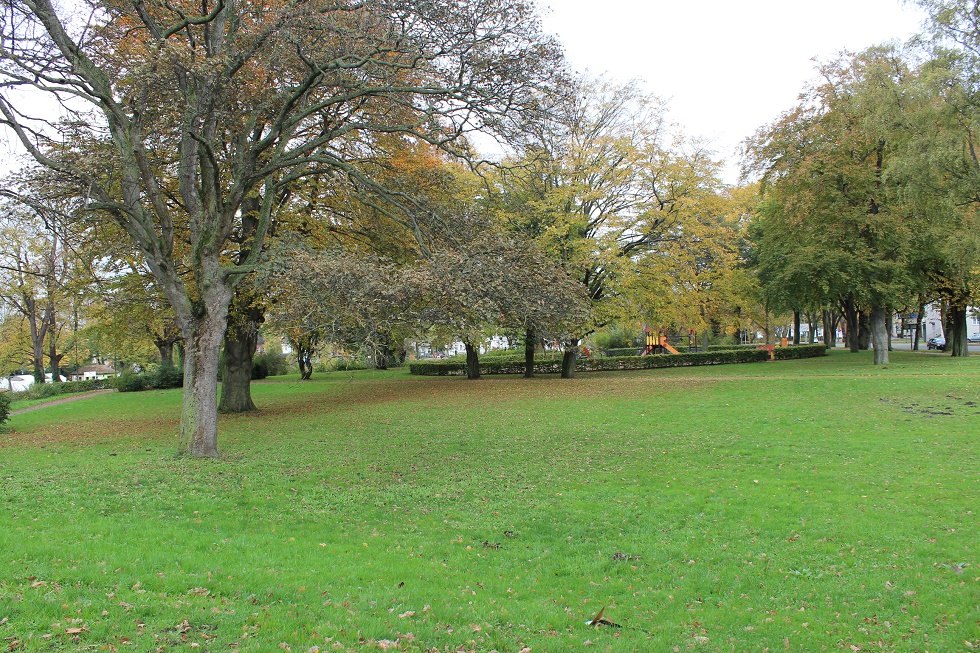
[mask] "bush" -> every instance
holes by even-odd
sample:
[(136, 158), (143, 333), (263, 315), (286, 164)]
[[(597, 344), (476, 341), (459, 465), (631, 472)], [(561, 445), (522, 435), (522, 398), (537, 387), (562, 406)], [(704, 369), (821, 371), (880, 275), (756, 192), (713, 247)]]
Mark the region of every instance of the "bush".
[[(601, 371), (634, 370), (739, 363), (762, 362), (769, 360), (768, 350), (751, 347), (715, 351), (686, 353), (674, 355), (622, 356), (612, 356), (593, 358), (578, 358), (576, 371)], [(414, 361), (410, 366), (411, 373), (417, 375), (465, 375), (465, 360), (459, 359)], [(524, 372), (523, 359), (495, 357), (488, 360), (481, 358), (480, 365), (481, 374), (520, 374)], [(780, 360), (812, 357), (826, 355), (824, 345), (802, 345), (775, 349), (775, 357)], [(561, 357), (552, 355), (535, 358), (535, 374), (559, 373), (561, 365)]]
[(0, 425), (9, 420), (11, 399), (9, 392), (0, 392)]
[(84, 380), (61, 382), (60, 387), (62, 393), (71, 393), (86, 392), (111, 388), (113, 384), (113, 379), (107, 379), (103, 380), (97, 379), (89, 379)]
[(183, 374), (182, 370), (170, 365), (162, 365), (154, 371), (146, 376), (146, 386), (158, 389), (162, 389), (179, 388), (183, 386)]
[(325, 360), (318, 361), (314, 366), (314, 371), (318, 373), (327, 373), (339, 371), (362, 370), (370, 368), (364, 361), (358, 358), (349, 358), (341, 356), (336, 356)]
[[(252, 379), (258, 379), (265, 378), (269, 376), (276, 376), (287, 374), (290, 368), (288, 358), (280, 352), (265, 352), (255, 356), (253, 360), (253, 370)], [(261, 376), (256, 374), (262, 374)]]
[[(576, 371), (600, 371), (646, 369), (672, 367), (761, 361), (768, 360), (768, 351), (743, 350), (741, 351), (703, 352), (673, 355), (627, 356), (616, 356), (593, 358), (578, 358), (576, 367)], [(422, 375), (458, 375), (465, 374), (465, 361), (459, 359), (416, 361), (410, 365), (411, 374)], [(480, 360), (481, 374), (519, 374), (524, 372), (523, 359), (507, 359)], [(535, 363), (535, 374), (560, 373), (561, 356), (553, 356), (537, 357)]]
[(267, 378), (269, 375), (269, 370), (267, 362), (257, 356), (253, 359), (251, 373), (251, 380), (261, 380)]
[(63, 384), (57, 384), (41, 383), (43, 384), (33, 383), (27, 390), (17, 393), (17, 399), (38, 399), (52, 397), (61, 394), (62, 391), (60, 387)]
[(827, 347), (823, 344), (796, 345), (785, 347), (776, 347), (773, 352), (775, 360), (785, 360), (798, 359), (823, 356), (827, 355)]
[(147, 381), (146, 375), (133, 373), (128, 371), (115, 378), (114, 385), (119, 392), (139, 392), (147, 389), (149, 385)]
[(642, 347), (626, 347), (624, 348), (612, 348), (603, 350), (603, 355), (607, 357), (630, 356), (638, 355), (643, 349)]

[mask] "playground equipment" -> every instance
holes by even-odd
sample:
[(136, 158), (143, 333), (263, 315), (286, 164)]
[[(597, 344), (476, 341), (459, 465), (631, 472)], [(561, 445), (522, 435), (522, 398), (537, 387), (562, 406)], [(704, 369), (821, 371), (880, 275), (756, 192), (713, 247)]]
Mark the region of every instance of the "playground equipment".
[(645, 339), (645, 347), (641, 355), (648, 355), (666, 352), (672, 354), (680, 354), (677, 350), (668, 343), (666, 335), (662, 333), (654, 334), (649, 327), (644, 327)]

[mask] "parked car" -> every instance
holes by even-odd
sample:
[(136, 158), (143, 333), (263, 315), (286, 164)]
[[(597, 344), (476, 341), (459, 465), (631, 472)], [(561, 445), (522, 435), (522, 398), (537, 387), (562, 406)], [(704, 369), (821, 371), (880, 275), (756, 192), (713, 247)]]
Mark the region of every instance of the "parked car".
[(980, 332), (976, 332), (971, 334), (967, 337), (969, 343), (980, 343)]
[(942, 336), (937, 336), (932, 338), (927, 341), (927, 349), (931, 350), (936, 349), (944, 351), (946, 346), (946, 339)]

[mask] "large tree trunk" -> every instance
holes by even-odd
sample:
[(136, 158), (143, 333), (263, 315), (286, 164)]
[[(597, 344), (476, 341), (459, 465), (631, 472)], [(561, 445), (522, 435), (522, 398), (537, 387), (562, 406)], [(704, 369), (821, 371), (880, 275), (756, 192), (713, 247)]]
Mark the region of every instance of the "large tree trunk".
[(822, 313), (823, 335), (824, 344), (828, 348), (834, 348), (836, 345), (837, 335), (836, 337), (837, 325), (836, 315), (831, 310), (824, 310)]
[(31, 345), (31, 359), (33, 370), (34, 382), (38, 384), (44, 384), (45, 380), (44, 363), (44, 355), (43, 348), (45, 335), (47, 330), (46, 326), (46, 322), (38, 323), (37, 315), (35, 312), (36, 305), (33, 299), (29, 297), (24, 297), (24, 304), (27, 308), (27, 318), (30, 331)]
[(871, 329), (870, 315), (868, 311), (863, 310), (858, 313), (858, 339), (859, 349), (863, 351), (870, 349), (872, 336)]
[(312, 359), (313, 353), (313, 347), (295, 346), (297, 361), (300, 373), (300, 379), (305, 381), (311, 378), (313, 371)]
[(578, 339), (573, 339), (565, 343), (562, 359), (560, 377), (562, 378), (569, 379), (574, 377), (579, 347), (579, 343)]
[(36, 384), (44, 384), (45, 380), (43, 342), (34, 341), (32, 349), (32, 355), (33, 375)]
[(239, 287), (235, 292), (230, 306), (223, 346), (224, 358), (221, 376), (222, 380), (219, 410), (224, 413), (240, 413), (253, 411), (257, 409), (251, 397), (251, 382), (253, 374), (254, 357), (257, 349), (259, 324), (264, 320), (264, 311), (255, 304), (253, 296)]
[(948, 313), (948, 324), (946, 332), (946, 347), (953, 357), (964, 357), (969, 355), (967, 327), (967, 307), (964, 305), (951, 304)]
[(65, 355), (57, 353), (56, 326), (56, 316), (53, 303), (50, 303), (48, 307), (48, 325), (49, 365), (52, 376), (52, 383), (59, 383), (61, 380), (60, 367), (60, 363)]
[(219, 411), (225, 413), (241, 413), (257, 410), (250, 393), (254, 355), (257, 349), (258, 333), (258, 324), (247, 316), (237, 316), (229, 321), (224, 340), (224, 362), (222, 370), (222, 384)]
[(222, 340), (227, 327), (228, 309), (232, 293), (225, 285), (206, 289), (204, 298), (199, 301), (200, 312), (190, 316), (181, 316), (181, 330), (183, 335), (184, 383), (179, 437), (182, 451), (195, 457), (216, 457), (218, 453), (217, 442), (218, 370)]
[(911, 350), (915, 351), (919, 351), (919, 343), (922, 335), (923, 315), (925, 308), (924, 303), (919, 303), (917, 307), (916, 322)]
[(886, 318), (886, 309), (879, 307), (874, 307), (871, 312), (870, 317), (870, 329), (874, 347), (874, 365), (887, 365), (889, 361), (889, 337)]
[(61, 381), (61, 372), (60, 361), (64, 358), (64, 354), (57, 354), (56, 347), (52, 337), (49, 348), (49, 365), (52, 376), (52, 383), (57, 383)]
[(161, 360), (161, 366), (173, 368), (174, 366), (174, 341), (158, 337), (154, 337), (154, 344), (158, 350)]
[(466, 375), (468, 379), (475, 380), (480, 378), (480, 373), (479, 356), (477, 348), (468, 342), (464, 342), (466, 354)]
[(893, 351), (892, 340), (894, 325), (893, 314), (891, 310), (887, 310), (885, 320), (886, 324), (887, 342), (887, 347), (888, 351)]
[(859, 338), (859, 312), (852, 298), (849, 298), (842, 302), (842, 307), (846, 328), (845, 336), (847, 345), (852, 353), (856, 353), (860, 351)]
[(375, 369), (382, 370), (387, 370), (392, 359), (392, 349), (390, 345), (390, 340), (385, 336), (379, 336), (379, 344), (374, 349), (374, 363)]
[(525, 348), (524, 355), (525, 361), (524, 378), (532, 378), (534, 375), (534, 366), (535, 352), (536, 336), (534, 327), (528, 327), (525, 332)]
[(800, 335), (801, 319), (801, 315), (799, 310), (794, 310), (793, 315), (793, 345), (800, 345)]

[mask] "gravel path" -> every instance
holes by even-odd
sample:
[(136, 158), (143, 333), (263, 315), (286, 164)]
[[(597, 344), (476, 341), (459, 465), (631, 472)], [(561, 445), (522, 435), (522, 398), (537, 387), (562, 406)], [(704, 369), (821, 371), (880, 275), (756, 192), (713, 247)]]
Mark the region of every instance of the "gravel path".
[(11, 411), (10, 417), (25, 413), (35, 411), (41, 409), (89, 398), (114, 391), (110, 389), (105, 389), (75, 394), (40, 404), (17, 410)]

